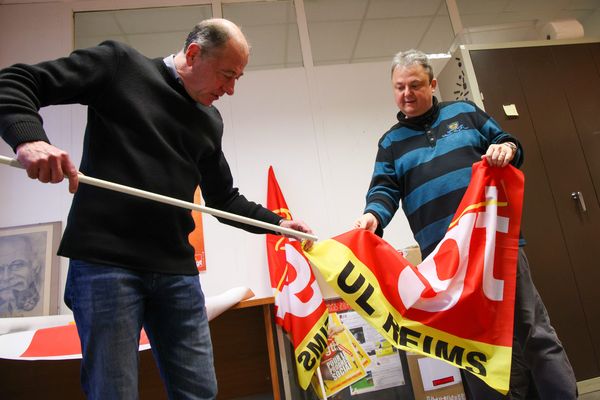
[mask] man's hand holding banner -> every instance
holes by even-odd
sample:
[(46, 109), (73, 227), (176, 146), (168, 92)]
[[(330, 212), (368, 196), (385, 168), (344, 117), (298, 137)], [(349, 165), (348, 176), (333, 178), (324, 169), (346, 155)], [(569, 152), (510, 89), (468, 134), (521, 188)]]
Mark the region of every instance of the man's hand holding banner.
[(443, 360), (470, 371), (500, 392), (507, 393), (509, 387), (512, 347), (516, 268), (524, 183), (523, 173), (513, 167), (497, 168), (489, 167), (484, 161), (474, 164), (471, 182), (444, 238), (430, 255), (419, 266), (413, 266), (388, 244), (371, 233), (363, 230), (354, 230), (317, 244), (306, 255), (337, 293), (395, 346)]

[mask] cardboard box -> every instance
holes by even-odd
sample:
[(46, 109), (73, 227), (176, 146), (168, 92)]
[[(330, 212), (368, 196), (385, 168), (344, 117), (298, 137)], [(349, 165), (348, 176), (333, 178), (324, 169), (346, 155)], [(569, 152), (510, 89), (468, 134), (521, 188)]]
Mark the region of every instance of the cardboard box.
[(417, 264), (421, 263), (422, 259), (422, 257), (420, 249), (418, 245), (413, 245), (398, 250), (400, 254), (412, 264), (416, 266)]
[(408, 364), (415, 400), (467, 400), (462, 382), (459, 369), (442, 361), (435, 359), (419, 355), (415, 353), (406, 352)]

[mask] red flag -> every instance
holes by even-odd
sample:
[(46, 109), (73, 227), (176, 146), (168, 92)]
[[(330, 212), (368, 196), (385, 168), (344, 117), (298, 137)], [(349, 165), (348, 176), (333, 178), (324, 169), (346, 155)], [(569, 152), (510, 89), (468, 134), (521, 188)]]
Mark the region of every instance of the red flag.
[[(269, 234), (266, 239), (271, 285), (274, 291), (275, 303), (275, 321), (289, 334), (294, 347), (299, 383), (303, 389), (307, 388), (324, 351), (327, 347), (327, 330), (328, 314), (320, 289), (302, 249), (301, 243), (294, 239), (289, 239), (282, 236)], [(272, 167), (269, 167), (267, 208), (284, 218), (290, 220), (292, 216), (275, 177)]]
[[(195, 225), (195, 229), (189, 234), (188, 239), (194, 250), (194, 254), (196, 265), (198, 271), (206, 271), (206, 261), (204, 243), (203, 230), (202, 213), (198, 211), (193, 211), (191, 212)], [(194, 204), (201, 204), (202, 198), (200, 187), (197, 187), (194, 196)]]
[(413, 266), (391, 246), (373, 234), (363, 230), (354, 230), (315, 245), (308, 254), (311, 263), (318, 268), (328, 283), (360, 314), (394, 345), (445, 361), (476, 374), (492, 387), (503, 393), (508, 392), (510, 375), (516, 270), (524, 181), (522, 173), (512, 166), (501, 168), (489, 167), (484, 161), (474, 164), (471, 182), (445, 235), (432, 253), (419, 266)]

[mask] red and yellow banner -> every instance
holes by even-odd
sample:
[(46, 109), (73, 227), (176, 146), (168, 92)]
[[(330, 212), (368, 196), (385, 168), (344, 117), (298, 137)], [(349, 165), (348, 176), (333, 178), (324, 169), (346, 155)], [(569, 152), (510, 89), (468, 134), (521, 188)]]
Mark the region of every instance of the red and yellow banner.
[(388, 340), (397, 347), (416, 352), (439, 359), (472, 372), (501, 393), (507, 393), (509, 387), (512, 345), (515, 286), (524, 179), (522, 173), (513, 167), (493, 168), (482, 162), (474, 164), (471, 182), (443, 239), (432, 253), (418, 266), (413, 266), (386, 242), (368, 231), (354, 230), (317, 244), (306, 255), (336, 292)]
[[(299, 383), (302, 388), (306, 390), (327, 346), (328, 334), (327, 330), (328, 314), (320, 289), (308, 262), (303, 253), (301, 243), (296, 240), (269, 234), (266, 239), (271, 285), (273, 289), (275, 298), (275, 321), (289, 334), (295, 350), (295, 357)], [(286, 219), (293, 219), (277, 182), (272, 167), (269, 167), (267, 208)]]

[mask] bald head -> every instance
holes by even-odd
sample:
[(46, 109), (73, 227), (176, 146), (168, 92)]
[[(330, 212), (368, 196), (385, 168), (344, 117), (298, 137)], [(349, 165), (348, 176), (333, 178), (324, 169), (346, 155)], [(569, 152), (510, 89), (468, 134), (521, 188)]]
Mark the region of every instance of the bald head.
[(223, 49), (228, 43), (234, 47), (242, 54), (249, 55), (249, 46), (246, 39), (241, 30), (238, 26), (229, 20), (218, 18), (203, 20), (195, 26), (193, 30), (189, 33), (184, 45), (183, 52), (185, 53), (192, 42), (198, 44), (202, 49), (202, 57), (207, 57), (212, 56), (216, 52)]
[(185, 43), (185, 47), (174, 57), (174, 65), (180, 79), (189, 96), (197, 102), (203, 105), (208, 106), (225, 94), (233, 95), (236, 81), (241, 77), (248, 62), (249, 54), (249, 46), (241, 30), (233, 22), (223, 19), (209, 19), (199, 23), (189, 35)]

